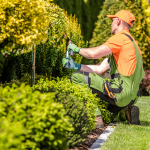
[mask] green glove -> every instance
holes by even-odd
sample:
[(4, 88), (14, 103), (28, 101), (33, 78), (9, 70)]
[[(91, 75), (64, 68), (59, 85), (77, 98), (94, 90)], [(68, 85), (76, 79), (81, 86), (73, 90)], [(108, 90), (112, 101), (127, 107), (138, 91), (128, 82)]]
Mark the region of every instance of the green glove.
[(79, 53), (79, 51), (81, 48), (76, 46), (75, 44), (69, 44), (67, 48), (67, 51), (72, 55), (73, 55), (72, 52), (73, 50), (73, 53)]
[(63, 57), (62, 62), (64, 68), (68, 62), (69, 64), (69, 69), (71, 69), (80, 70), (81, 68), (81, 64), (78, 64), (74, 62), (72, 58), (68, 57), (65, 58), (64, 59)]

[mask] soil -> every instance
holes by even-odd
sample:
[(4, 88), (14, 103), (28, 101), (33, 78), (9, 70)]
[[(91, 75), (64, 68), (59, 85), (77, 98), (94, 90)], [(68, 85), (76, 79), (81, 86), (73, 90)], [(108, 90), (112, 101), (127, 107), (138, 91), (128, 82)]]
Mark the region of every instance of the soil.
[(91, 131), (86, 140), (84, 143), (77, 147), (71, 148), (68, 150), (86, 150), (90, 149), (90, 148), (92, 145), (98, 138), (103, 132), (107, 127), (109, 125), (104, 125), (104, 127), (102, 128), (97, 128), (97, 127)]

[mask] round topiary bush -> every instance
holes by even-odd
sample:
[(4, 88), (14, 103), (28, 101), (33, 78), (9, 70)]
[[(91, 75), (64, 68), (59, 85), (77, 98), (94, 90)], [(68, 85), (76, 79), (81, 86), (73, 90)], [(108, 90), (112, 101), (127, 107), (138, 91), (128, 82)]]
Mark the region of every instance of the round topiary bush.
[[(50, 79), (53, 77), (58, 77), (56, 76), (62, 77), (70, 74), (74, 71), (73, 70), (65, 69), (62, 65), (62, 58), (66, 57), (66, 53), (67, 43), (68, 39), (69, 39), (75, 44), (80, 47), (85, 47), (85, 43), (81, 34), (80, 24), (79, 26), (78, 21), (74, 16), (72, 16), (68, 15), (65, 11), (55, 4), (54, 3), (50, 3), (48, 8), (47, 9), (48, 12), (50, 17), (49, 18), (49, 25), (47, 29), (47, 34), (45, 42), (36, 45), (35, 72), (39, 75), (43, 75), (49, 78)], [(5, 56), (4, 58), (2, 76), (1, 78), (2, 82), (8, 81), (9, 82), (13, 79), (19, 78), (20, 79), (26, 73), (31, 73), (31, 52), (26, 53), (22, 54), (16, 56), (16, 54), (12, 53), (12, 55), (8, 55), (7, 58)], [(80, 63), (82, 58), (83, 57), (77, 54), (72, 57), (73, 58), (75, 62)]]

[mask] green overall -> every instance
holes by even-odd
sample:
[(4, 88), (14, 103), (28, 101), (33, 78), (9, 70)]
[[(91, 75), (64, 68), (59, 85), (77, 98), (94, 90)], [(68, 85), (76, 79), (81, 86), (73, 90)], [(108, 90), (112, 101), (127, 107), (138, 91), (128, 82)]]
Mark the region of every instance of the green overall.
[[(88, 77), (90, 78), (90, 83), (89, 85), (90, 87), (100, 91), (105, 95), (107, 95), (114, 100), (117, 106), (122, 107), (127, 106), (132, 100), (136, 100), (136, 102), (138, 98), (137, 94), (139, 90), (139, 86), (141, 81), (145, 74), (143, 69), (143, 65), (142, 56), (139, 52), (137, 46), (135, 42), (129, 35), (125, 34), (123, 34), (129, 37), (133, 43), (135, 48), (136, 58), (136, 66), (134, 71), (132, 75), (130, 76), (126, 76), (119, 74), (114, 57), (111, 53), (110, 58), (110, 62), (109, 60), (111, 70), (110, 71), (112, 78), (111, 80), (107, 80), (107, 79), (95, 73), (93, 74), (89, 73)], [(77, 74), (72, 74), (71, 78), (72, 82), (77, 84), (84, 85), (86, 84), (86, 81), (84, 75), (79, 73), (75, 73)]]

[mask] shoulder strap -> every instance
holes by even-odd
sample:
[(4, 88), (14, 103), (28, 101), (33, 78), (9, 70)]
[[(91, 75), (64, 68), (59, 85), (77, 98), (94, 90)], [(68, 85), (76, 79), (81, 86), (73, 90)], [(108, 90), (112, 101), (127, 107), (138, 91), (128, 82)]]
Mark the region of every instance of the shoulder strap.
[(129, 37), (132, 42), (133, 40), (133, 39), (130, 35), (123, 33), (125, 35)]

